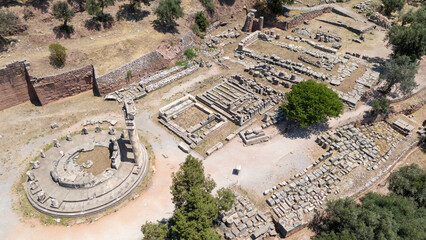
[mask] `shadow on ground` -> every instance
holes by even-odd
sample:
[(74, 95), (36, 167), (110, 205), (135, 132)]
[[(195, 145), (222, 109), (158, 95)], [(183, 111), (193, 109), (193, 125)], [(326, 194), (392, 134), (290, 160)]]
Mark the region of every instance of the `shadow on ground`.
[(142, 20), (150, 14), (150, 12), (146, 10), (135, 9), (131, 4), (125, 4), (121, 6), (120, 7), (120, 8), (116, 15), (117, 20), (135, 21), (137, 22)]

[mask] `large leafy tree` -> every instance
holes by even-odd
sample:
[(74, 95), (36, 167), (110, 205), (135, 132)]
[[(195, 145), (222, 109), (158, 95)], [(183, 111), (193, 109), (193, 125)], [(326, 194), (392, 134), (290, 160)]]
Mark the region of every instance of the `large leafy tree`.
[(373, 100), (372, 105), (373, 109), (376, 114), (386, 114), (388, 112), (389, 108), (389, 100), (385, 97), (381, 97), (383, 98)]
[(308, 80), (293, 86), (292, 91), (286, 94), (287, 102), (282, 105), (282, 109), (287, 113), (287, 119), (298, 121), (302, 127), (306, 127), (316, 123), (320, 123), (325, 121), (327, 117), (338, 117), (343, 111), (343, 104), (339, 98), (339, 96), (324, 84), (316, 82), (312, 80)]
[(158, 6), (153, 12), (157, 15), (157, 19), (161, 24), (169, 26), (173, 25), (175, 20), (181, 17), (183, 17), (184, 13), (182, 8), (181, 5), (181, 0), (160, 0)]
[(150, 2), (153, 0), (130, 0), (130, 2), (131, 6), (135, 9), (139, 8), (141, 5), (142, 2), (145, 6), (150, 6)]
[(393, 12), (401, 10), (404, 6), (405, 4), (405, 0), (382, 0), (383, 5), (384, 7), (385, 13), (389, 15), (390, 14)]
[(86, 3), (85, 8), (87, 12), (91, 15), (95, 16), (101, 19), (101, 20), (105, 19), (104, 8), (109, 7), (107, 6), (112, 6), (115, 4), (115, 0), (87, 0)]
[(362, 205), (357, 204), (354, 200), (347, 198), (334, 201), (328, 202), (325, 217), (319, 231), (319, 235), (314, 238), (315, 240), (336, 239), (351, 239), (355, 240), (386, 239), (424, 239), (426, 233), (426, 229), (424, 224), (426, 211), (424, 207), (418, 207), (416, 203), (404, 197), (393, 194), (385, 196), (370, 192), (361, 198)]
[(413, 164), (408, 166), (402, 167), (398, 172), (391, 174), (390, 180), (389, 189), (395, 193), (404, 196), (412, 198), (421, 206), (424, 207), (426, 206), (426, 171), (422, 169), (416, 164)]
[(148, 222), (143, 225), (142, 225), (141, 229), (142, 233), (143, 231), (144, 237), (143, 239), (148, 240), (159, 240), (166, 239), (168, 230), (167, 225), (160, 223), (159, 223)]
[(413, 89), (417, 86), (416, 82), (414, 80), (415, 75), (417, 72), (418, 66), (416, 62), (411, 60), (408, 56), (398, 56), (388, 60), (384, 65), (380, 77), (380, 79), (385, 81), (384, 92), (389, 93), (395, 85), (397, 86), (397, 90), (405, 95), (411, 93)]

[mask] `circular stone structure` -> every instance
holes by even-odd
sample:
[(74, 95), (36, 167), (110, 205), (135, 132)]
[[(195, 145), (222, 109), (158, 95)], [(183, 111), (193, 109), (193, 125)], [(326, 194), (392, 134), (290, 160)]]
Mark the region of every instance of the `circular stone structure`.
[[(79, 217), (99, 212), (118, 203), (131, 193), (141, 182), (149, 169), (149, 158), (145, 147), (140, 143), (134, 122), (135, 107), (132, 111), (125, 111), (128, 136), (116, 139), (115, 131), (102, 131), (98, 126), (95, 132), (89, 132), (84, 128), (81, 134), (71, 137), (67, 136), (66, 140), (59, 142), (54, 139), (54, 146), (45, 152), (39, 160), (32, 162), (33, 168), (27, 172), (28, 179), (25, 185), (26, 194), (29, 201), (37, 210), (46, 214), (59, 217)], [(76, 163), (80, 153), (91, 151), (96, 147), (108, 147), (111, 165), (99, 174), (95, 176), (87, 171), (95, 161), (89, 161), (81, 165)]]

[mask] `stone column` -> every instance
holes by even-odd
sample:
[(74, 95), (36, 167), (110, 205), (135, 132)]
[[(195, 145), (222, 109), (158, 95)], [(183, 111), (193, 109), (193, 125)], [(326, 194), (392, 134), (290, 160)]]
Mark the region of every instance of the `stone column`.
[(141, 166), (143, 162), (142, 152), (141, 145), (138, 135), (137, 129), (136, 127), (134, 118), (136, 114), (136, 108), (133, 100), (131, 99), (125, 99), (124, 102), (123, 110), (125, 114), (126, 129), (128, 130), (129, 139), (132, 146), (132, 151), (133, 149), (135, 163), (139, 166)]

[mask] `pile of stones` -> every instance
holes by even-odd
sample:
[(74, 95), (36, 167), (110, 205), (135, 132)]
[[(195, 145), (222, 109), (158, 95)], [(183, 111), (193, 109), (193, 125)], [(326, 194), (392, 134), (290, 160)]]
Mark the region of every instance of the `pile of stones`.
[(359, 13), (363, 13), (367, 14), (368, 13), (372, 13), (375, 9), (374, 10), (372, 6), (372, 2), (371, 0), (367, 0), (365, 1), (360, 3), (353, 6), (354, 9), (357, 9), (358, 14)]
[(117, 122), (116, 120), (101, 119), (99, 120), (85, 120), (83, 123), (84, 128), (85, 126), (98, 124), (107, 123), (112, 124), (110, 125), (114, 126), (118, 123)]
[(263, 239), (269, 237), (273, 237), (277, 236), (271, 217), (267, 214), (256, 209), (253, 203), (246, 197), (244, 197), (235, 192), (236, 199), (232, 208), (228, 211), (223, 213), (223, 217), (222, 217), (218, 232), (223, 235), (225, 239)]
[[(397, 133), (389, 127), (385, 122), (380, 125), (373, 125), (363, 126), (359, 129), (350, 124), (328, 132), (318, 137), (315, 141), (327, 151), (315, 163), (309, 166), (288, 180), (280, 183), (272, 188), (265, 191), (264, 194), (269, 196), (266, 201), (271, 207), (275, 215), (279, 218), (279, 228), (283, 228), (289, 231), (309, 221), (313, 216), (313, 212), (322, 208), (328, 195), (333, 193), (337, 195), (340, 191), (339, 186), (343, 176), (348, 174), (356, 168), (361, 165), (365, 166), (367, 170), (376, 170), (378, 167), (378, 162), (386, 161), (389, 157), (399, 140), (396, 140)], [(388, 149), (379, 149), (375, 142), (376, 137), (386, 138), (389, 143)], [(375, 128), (379, 128), (388, 134), (381, 136)], [(380, 151), (387, 153), (381, 156)]]
[(340, 76), (333, 75), (331, 78), (330, 83), (331, 85), (338, 86), (347, 78), (351, 76), (352, 72), (359, 68), (358, 64), (357, 64), (353, 62), (348, 62), (345, 64), (340, 65), (337, 71), (339, 74), (340, 72)]
[(377, 12), (375, 12), (370, 16), (369, 20), (386, 29), (389, 29), (391, 27), (391, 23), (388, 18)]
[(261, 129), (253, 129), (251, 130), (247, 130), (243, 132), (240, 132), (240, 136), (243, 141), (244, 144), (249, 146), (252, 145), (268, 141), (270, 138), (270, 136), (266, 135), (266, 133)]

